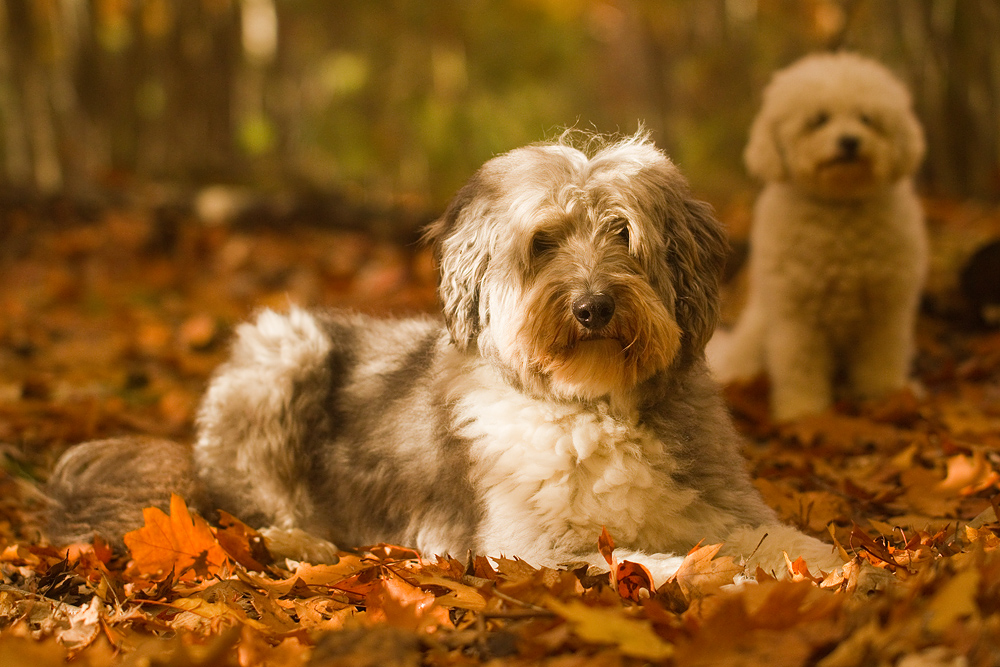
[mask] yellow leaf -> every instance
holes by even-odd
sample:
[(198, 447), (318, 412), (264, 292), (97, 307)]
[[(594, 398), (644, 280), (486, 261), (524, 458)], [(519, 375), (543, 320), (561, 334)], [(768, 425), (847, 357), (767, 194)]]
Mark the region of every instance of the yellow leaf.
[(942, 587), (935, 595), (928, 607), (930, 615), (927, 625), (928, 629), (934, 632), (942, 632), (949, 628), (953, 622), (962, 617), (974, 617), (979, 613), (975, 598), (978, 588), (980, 575), (977, 569), (968, 569), (957, 574)]
[(476, 589), (465, 584), (442, 577), (428, 574), (418, 571), (408, 572), (403, 575), (406, 580), (420, 587), (432, 586), (449, 590), (444, 594), (436, 597), (436, 602), (440, 606), (479, 611), (486, 607), (486, 600)]
[(982, 450), (975, 450), (971, 458), (960, 453), (947, 459), (947, 477), (937, 485), (937, 489), (943, 492), (956, 492), (963, 495), (971, 494), (996, 485), (999, 476), (992, 468)]
[(667, 643), (656, 634), (648, 622), (626, 617), (621, 608), (605, 608), (591, 607), (576, 601), (571, 601), (564, 604), (550, 597), (545, 605), (572, 624), (575, 634), (583, 640), (599, 644), (608, 644), (616, 646), (624, 654), (631, 657), (650, 660), (663, 660), (673, 655), (673, 645)]

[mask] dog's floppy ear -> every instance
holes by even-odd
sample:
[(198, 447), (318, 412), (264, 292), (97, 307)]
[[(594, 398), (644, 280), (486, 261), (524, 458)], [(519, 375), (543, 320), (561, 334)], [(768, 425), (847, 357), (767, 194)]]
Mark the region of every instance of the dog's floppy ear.
[(924, 157), (926, 145), (923, 131), (919, 122), (911, 110), (907, 109), (899, 113), (899, 126), (895, 129), (898, 135), (895, 142), (895, 151), (893, 176), (898, 179), (911, 175), (918, 169)]
[(693, 199), (686, 199), (683, 205), (683, 220), (673, 220), (673, 228), (669, 233), (673, 240), (668, 246), (670, 254), (668, 260), (675, 273), (675, 316), (684, 333), (682, 341), (682, 353), (688, 358), (701, 356), (718, 323), (719, 313), (719, 288), (723, 269), (729, 248), (727, 235), (721, 223), (717, 221), (709, 204)]
[(483, 178), (477, 173), (454, 197), (441, 217), (426, 228), (423, 239), (431, 244), (440, 276), (438, 290), (442, 305), (444, 319), (453, 341), (460, 349), (465, 350), (474, 344), (482, 328), (480, 309), (481, 303), (481, 286), (489, 261), (489, 241), (481, 237), (488, 233), (489, 226), (481, 223), (483, 217), (489, 215), (489, 203), (484, 194)]
[(779, 181), (786, 180), (788, 176), (785, 164), (780, 151), (776, 134), (777, 129), (772, 122), (769, 115), (763, 109), (754, 120), (751, 126), (748, 143), (744, 151), (744, 161), (750, 174), (763, 181)]

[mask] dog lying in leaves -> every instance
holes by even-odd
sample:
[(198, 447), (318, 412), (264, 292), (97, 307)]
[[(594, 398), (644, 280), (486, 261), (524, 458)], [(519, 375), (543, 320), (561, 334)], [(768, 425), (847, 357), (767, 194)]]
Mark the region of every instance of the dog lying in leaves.
[(828, 572), (842, 562), (830, 546), (780, 523), (750, 482), (739, 454), (740, 442), (704, 360), (704, 346), (716, 326), (718, 282), (726, 246), (724, 232), (707, 205), (693, 199), (685, 180), (668, 158), (642, 134), (610, 143), (592, 139), (589, 153), (559, 142), (527, 146), (488, 161), (426, 232), (439, 264), (443, 323), (433, 319), (383, 320), (345, 312), (265, 311), (237, 330), (230, 360), (216, 372), (199, 411), (194, 452), (173, 443), (112, 440), (84, 444), (67, 452), (50, 478), (50, 493), (57, 505), (51, 528), (53, 541), (89, 540), (94, 529), (114, 541), (141, 522), (142, 505), (165, 506), (170, 490), (179, 492), (207, 512), (219, 507), (261, 528), (274, 552), (317, 561), (333, 557), (336, 549), (385, 542), (414, 546), (426, 555), (504, 554), (545, 566), (582, 562), (605, 566), (596, 544), (605, 526), (618, 543), (617, 557), (644, 564), (660, 582), (672, 573), (697, 543), (726, 543), (722, 553), (748, 559), (748, 567), (785, 572), (785, 554)]

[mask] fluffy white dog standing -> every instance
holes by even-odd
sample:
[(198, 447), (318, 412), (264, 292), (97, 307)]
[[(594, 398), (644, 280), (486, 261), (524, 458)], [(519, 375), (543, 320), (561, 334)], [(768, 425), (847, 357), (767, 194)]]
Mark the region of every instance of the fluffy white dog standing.
[(927, 245), (922, 212), (911, 178), (923, 158), (924, 140), (905, 86), (881, 64), (849, 52), (811, 55), (776, 73), (764, 93), (763, 105), (751, 128), (745, 159), (749, 172), (767, 182), (755, 208), (750, 244), (748, 303), (728, 341), (711, 355), (716, 376), (723, 381), (749, 378), (766, 369), (772, 384), (771, 407), (775, 419), (786, 420), (827, 409), (841, 388), (854, 398), (876, 397), (905, 385), (913, 351), (914, 324), (927, 264)]

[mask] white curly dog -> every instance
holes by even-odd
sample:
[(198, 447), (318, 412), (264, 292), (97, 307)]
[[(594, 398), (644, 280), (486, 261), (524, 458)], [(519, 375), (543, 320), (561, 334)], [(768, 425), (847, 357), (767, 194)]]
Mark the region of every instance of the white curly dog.
[(714, 342), (709, 351), (714, 373), (723, 382), (750, 378), (765, 370), (770, 376), (772, 416), (782, 421), (826, 410), (839, 395), (855, 398), (876, 397), (905, 386), (913, 353), (914, 324), (927, 265), (927, 244), (922, 211), (911, 180), (924, 155), (924, 138), (905, 86), (882, 65), (854, 53), (813, 54), (776, 73), (764, 92), (763, 105), (752, 126), (744, 156), (749, 172), (767, 182), (755, 206), (750, 242), (748, 303), (732, 333)]

